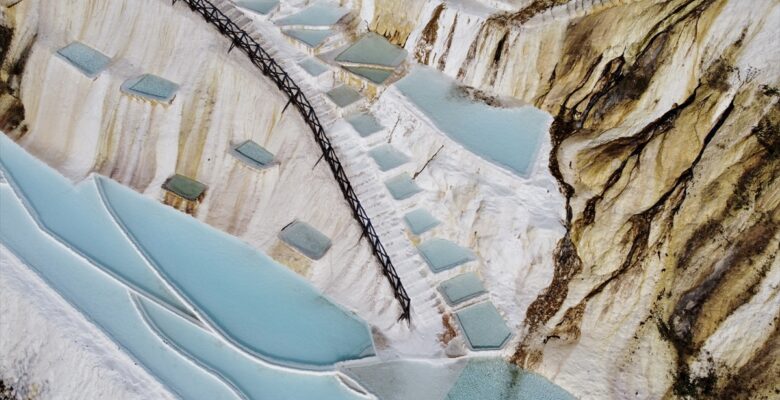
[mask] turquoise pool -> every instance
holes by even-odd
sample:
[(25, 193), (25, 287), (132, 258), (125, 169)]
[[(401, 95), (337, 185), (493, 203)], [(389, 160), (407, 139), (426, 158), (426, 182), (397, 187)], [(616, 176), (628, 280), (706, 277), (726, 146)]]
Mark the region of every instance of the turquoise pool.
[(439, 289), (449, 304), (454, 305), (481, 295), (487, 293), (479, 277), (473, 272), (466, 272), (441, 283)]
[(337, 56), (335, 60), (340, 62), (356, 64), (376, 65), (389, 68), (394, 68), (400, 65), (406, 59), (407, 51), (391, 43), (382, 36), (372, 32), (369, 32), (363, 36), (355, 43)]
[(283, 228), (279, 234), (279, 238), (286, 243), (299, 251), (309, 258), (316, 260), (321, 259), (329, 249), (332, 244), (331, 240), (325, 235), (315, 228), (304, 222), (296, 220)]
[(370, 150), (369, 154), (377, 164), (381, 171), (388, 171), (406, 163), (411, 160), (407, 155), (400, 151), (390, 144), (382, 144)]
[[(337, 362), (374, 355), (372, 337), (364, 322), (326, 299), (296, 274), (238, 240), (173, 209), (143, 196), (110, 180), (98, 176), (75, 187), (64, 178), (26, 153), (3, 135), (0, 139), (0, 161), (5, 176), (30, 208), (65, 245), (75, 250), (124, 283), (173, 310), (192, 309), (231, 342), (249, 353), (271, 362), (303, 369), (329, 369)], [(163, 281), (187, 302), (186, 308), (168, 289)], [(133, 253), (136, 246), (144, 257)]]
[(504, 346), (511, 335), (511, 331), (507, 326), (504, 320), (492, 302), (488, 301), (469, 306), (461, 310), (456, 312), (457, 319), (471, 347), (475, 350), (492, 350), (499, 349)]
[(187, 312), (189, 308), (179, 301), (141, 255), (130, 246), (124, 234), (104, 207), (96, 186), (93, 181), (86, 181), (74, 187), (69, 181), (20, 149), (4, 135), (0, 135), (0, 168), (16, 190), (33, 211), (33, 216), (48, 233), (65, 243), (72, 249), (127, 285), (183, 312)]
[(270, 368), (261, 364), (244, 354), (224, 345), (217, 337), (200, 328), (191, 321), (171, 313), (150, 302), (135, 298), (137, 303), (146, 321), (159, 336), (166, 339), (174, 348), (206, 369), (215, 373), (243, 394), (247, 399), (270, 399), (287, 400), (310, 399), (334, 400), (339, 399), (356, 399), (360, 398), (357, 394), (342, 384), (333, 376), (314, 375)]
[(385, 181), (385, 185), (395, 200), (404, 200), (422, 191), (422, 189), (417, 185), (409, 174), (404, 172), (404, 173), (398, 175)]
[(128, 353), (176, 394), (186, 399), (239, 399), (239, 395), (226, 384), (174, 352), (144, 322), (133, 303), (127, 289), (105, 274), (99, 271), (54, 241), (35, 226), (35, 222), (7, 185), (0, 185), (0, 242), (33, 269), (54, 289), (115, 341)]
[(465, 263), (475, 260), (476, 258), (474, 254), (471, 250), (460, 246), (448, 240), (439, 238), (434, 238), (422, 243), (418, 247), (419, 251), (428, 264), (431, 270), (435, 273), (450, 269)]
[(118, 222), (160, 273), (212, 325), (230, 340), (247, 351), (269, 361), (300, 368), (323, 369), (343, 360), (362, 358), (373, 354), (372, 338), (366, 325), (355, 316), (327, 301), (305, 281), (293, 272), (235, 238), (215, 230), (199, 221), (152, 200), (138, 195), (133, 191), (105, 178), (96, 178), (106, 203)]
[(67, 61), (81, 72), (88, 77), (93, 78), (97, 77), (101, 72), (107, 68), (111, 61), (109, 57), (94, 49), (79, 42), (72, 42), (71, 44), (57, 51), (57, 54)]
[(328, 67), (327, 67), (312, 57), (309, 57), (298, 63), (307, 73), (314, 77), (321, 75), (328, 71)]
[(416, 209), (406, 214), (404, 217), (405, 222), (413, 234), (418, 235), (424, 233), (440, 224), (440, 221), (433, 216), (427, 211), (423, 209)]
[(378, 85), (384, 83), (394, 72), (390, 70), (384, 69), (364, 67), (356, 67), (344, 66), (343, 68), (348, 71), (354, 74), (366, 79), (371, 82)]
[(362, 99), (362, 97), (359, 92), (346, 85), (341, 85), (326, 92), (326, 94), (338, 107), (343, 108), (348, 106)]
[(35, 223), (8, 185), (0, 185), (0, 242), (31, 267), (53, 288), (115, 341), (128, 353), (172, 391), (184, 399), (263, 399), (268, 398), (294, 400), (305, 398), (315, 398), (329, 400), (361, 398), (330, 375), (313, 375), (271, 368), (235, 350), (185, 316), (171, 312), (155, 303), (129, 294), (126, 288), (67, 250), (35, 227)]
[(561, 388), (541, 376), (521, 369), (500, 358), (457, 358), (459, 359), (413, 360), (396, 360), (344, 367), (344, 372), (358, 381), (368, 390), (376, 395), (382, 400), (573, 400), (574, 398)]
[(238, 6), (264, 15), (267, 14), (273, 10), (278, 6), (279, 2), (278, 0), (239, 0), (234, 3)]
[(268, 168), (276, 163), (274, 155), (252, 140), (248, 140), (234, 147), (231, 151), (233, 155), (248, 165), (258, 169)]
[(129, 79), (121, 85), (121, 90), (127, 93), (143, 98), (159, 102), (170, 103), (174, 98), (179, 88), (179, 85), (161, 77), (150, 74), (145, 74), (138, 77)]
[(394, 85), (414, 103), (447, 135), (475, 154), (509, 169), (517, 175), (526, 176), (530, 173), (543, 137), (547, 132), (551, 117), (542, 111), (530, 106), (515, 108), (507, 108), (495, 107), (469, 98), (460, 92), (453, 81), (438, 71), (416, 65), (408, 75)]

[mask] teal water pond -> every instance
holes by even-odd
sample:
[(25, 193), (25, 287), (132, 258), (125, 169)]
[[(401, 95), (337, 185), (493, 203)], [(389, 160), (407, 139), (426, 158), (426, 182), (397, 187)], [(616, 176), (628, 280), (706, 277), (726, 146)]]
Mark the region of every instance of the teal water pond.
[(111, 61), (109, 57), (98, 51), (80, 42), (72, 42), (71, 44), (57, 51), (57, 54), (67, 61), (81, 72), (88, 77), (93, 78), (97, 77), (101, 72), (107, 68)]
[(521, 369), (516, 366), (498, 358), (486, 358), (482, 359), (472, 359), (462, 371), (457, 381), (448, 394), (445, 400), (503, 399), (508, 400), (576, 400), (568, 392), (541, 376)]
[(543, 137), (547, 132), (551, 117), (542, 111), (530, 106), (509, 108), (497, 107), (470, 98), (449, 78), (442, 73), (428, 68), (416, 66), (413, 71), (394, 85), (427, 115), (440, 130), (475, 154), (504, 167), (521, 176), (526, 176), (530, 173)]
[[(31, 210), (62, 242), (125, 283), (172, 309), (191, 308), (230, 341), (247, 352), (270, 362), (302, 369), (331, 369), (336, 362), (373, 355), (373, 341), (367, 325), (353, 314), (332, 303), (296, 274), (240, 241), (172, 208), (145, 197), (111, 180), (98, 176), (75, 187), (64, 178), (28, 154), (5, 136), (0, 136), (0, 162), (4, 175), (11, 181)], [(186, 301), (187, 308), (163, 285), (163, 281)]]
[(511, 332), (495, 306), (489, 301), (469, 306), (461, 310), (456, 312), (457, 319), (471, 347), (475, 350), (491, 350), (500, 349), (504, 345), (511, 335)]
[(265, 15), (272, 11), (279, 4), (279, 0), (241, 0), (234, 2), (237, 6)]
[(295, 14), (277, 20), (275, 24), (282, 26), (309, 26), (318, 27), (334, 25), (350, 11), (345, 8), (338, 7), (321, 2), (313, 5)]
[(385, 185), (395, 200), (404, 200), (422, 191), (422, 190), (414, 181), (408, 173), (403, 173), (385, 181)]
[(382, 125), (378, 122), (372, 114), (368, 113), (360, 113), (346, 118), (347, 122), (358, 132), (361, 137), (366, 137), (371, 135), (384, 129)]

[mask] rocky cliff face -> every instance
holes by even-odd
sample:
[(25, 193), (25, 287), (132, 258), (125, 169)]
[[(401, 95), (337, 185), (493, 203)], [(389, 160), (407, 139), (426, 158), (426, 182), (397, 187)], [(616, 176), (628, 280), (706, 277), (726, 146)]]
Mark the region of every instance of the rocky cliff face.
[[(780, 120), (780, 52), (775, 42), (780, 35), (780, 4), (776, 1), (679, 0), (663, 1), (540, 1), (531, 2), (509, 12), (484, 13), (438, 1), (426, 2), (417, 15), (421, 22), (407, 36), (402, 28), (385, 35), (410, 49), (417, 59), (490, 93), (513, 96), (533, 103), (556, 116), (551, 133), (554, 144), (549, 165), (567, 198), (567, 233), (555, 253), (555, 276), (547, 289), (530, 305), (514, 360), (524, 367), (537, 370), (582, 398), (772, 398), (780, 391), (778, 351), (780, 306)], [(374, 9), (374, 26), (382, 26), (382, 10)]]

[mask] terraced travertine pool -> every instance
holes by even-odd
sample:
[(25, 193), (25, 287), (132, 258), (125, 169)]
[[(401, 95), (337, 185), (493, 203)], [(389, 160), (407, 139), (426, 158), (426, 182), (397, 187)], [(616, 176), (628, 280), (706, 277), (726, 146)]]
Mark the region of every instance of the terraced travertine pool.
[(72, 42), (71, 44), (57, 51), (58, 55), (67, 61), (76, 68), (90, 78), (96, 78), (101, 72), (107, 68), (111, 61), (109, 57), (90, 47), (80, 42)]
[(469, 97), (456, 85), (454, 81), (438, 71), (416, 65), (409, 74), (395, 84), (402, 94), (424, 112), (441, 131), (473, 153), (508, 169), (520, 176), (526, 176), (530, 173), (543, 138), (552, 119), (548, 114), (531, 106), (515, 107), (509, 108), (493, 106)]
[[(431, 400), (484, 398), (494, 395), (509, 399), (571, 399), (566, 392), (539, 376), (523, 372), (499, 359), (460, 359), (455, 365), (445, 360), (383, 362), (377, 358), (357, 362), (366, 368), (339, 363), (373, 355), (373, 344), (366, 324), (323, 297), (298, 276), (234, 238), (221, 233), (180, 212), (145, 197), (106, 178), (95, 176), (75, 185), (0, 134), (0, 244), (46, 281), (50, 286), (116, 342), (127, 353), (177, 395), (185, 399), (367, 399), (364, 395), (345, 385), (339, 376), (344, 371), (380, 400), (388, 400), (415, 393), (430, 396)], [(331, 369), (338, 362), (339, 372)]]
[[(306, 373), (295, 370), (332, 370), (335, 363), (374, 355), (372, 338), (366, 324), (351, 313), (330, 302), (297, 275), (243, 243), (169, 207), (145, 197), (106, 178), (95, 176), (75, 186), (0, 134), (0, 171), (7, 182), (0, 184), (2, 199), (0, 226), (0, 242), (32, 267), (52, 286), (164, 382), (178, 392), (209, 394), (209, 398), (226, 398), (222, 379), (243, 390), (266, 394), (248, 398), (308, 398), (313, 393), (330, 393), (327, 398), (350, 398), (354, 393), (339, 384), (332, 372)], [(217, 383), (188, 387), (187, 382), (200, 374), (180, 366), (182, 356), (207, 366), (206, 371), (216, 371)], [(147, 322), (137, 320), (140, 309), (145, 311)], [(269, 363), (284, 366), (287, 371), (269, 367)], [(163, 346), (162, 335), (172, 347)]]
[(238, 6), (260, 14), (266, 15), (276, 8), (279, 4), (279, 0), (239, 0), (234, 2)]
[(369, 32), (336, 57), (335, 60), (344, 63), (368, 65), (373, 65), (390, 68), (394, 68), (400, 65), (404, 60), (407, 54), (406, 50), (393, 44), (382, 36), (372, 32)]
[(522, 370), (516, 366), (496, 357), (466, 358), (439, 360), (397, 360), (382, 362), (362, 363), (344, 368), (346, 374), (363, 384), (365, 388), (383, 400), (536, 400), (574, 400), (571, 395), (542, 376)]
[(322, 2), (320, 2), (304, 9), (296, 13), (282, 18), (276, 21), (276, 24), (280, 26), (295, 26), (318, 27), (330, 26), (335, 24), (349, 12), (348, 8), (344, 8)]

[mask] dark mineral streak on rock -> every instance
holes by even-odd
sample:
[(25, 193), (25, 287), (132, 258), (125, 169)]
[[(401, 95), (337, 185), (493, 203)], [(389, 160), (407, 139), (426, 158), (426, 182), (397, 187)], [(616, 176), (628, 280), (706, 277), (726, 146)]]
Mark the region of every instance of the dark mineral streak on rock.
[(0, 26), (0, 65), (3, 77), (0, 81), (0, 129), (14, 139), (18, 139), (25, 135), (28, 129), (25, 123), (25, 109), (19, 93), (23, 73), (27, 63), (34, 39), (27, 44), (17, 59), (10, 59), (9, 54), (14, 35), (14, 27), (6, 26)]

